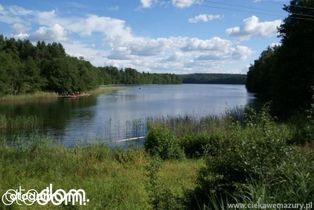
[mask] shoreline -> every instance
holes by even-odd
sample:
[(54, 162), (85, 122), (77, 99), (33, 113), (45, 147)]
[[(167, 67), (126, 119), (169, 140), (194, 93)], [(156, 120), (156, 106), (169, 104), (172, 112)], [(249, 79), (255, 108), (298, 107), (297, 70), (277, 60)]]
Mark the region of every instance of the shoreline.
[(3, 103), (25, 102), (36, 100), (54, 100), (60, 98), (76, 98), (90, 96), (92, 95), (105, 94), (124, 89), (124, 88), (117, 86), (100, 86), (98, 88), (81, 93), (73, 94), (64, 94), (64, 95), (53, 92), (47, 92), (41, 91), (29, 94), (13, 95), (7, 95), (0, 97), (0, 104)]

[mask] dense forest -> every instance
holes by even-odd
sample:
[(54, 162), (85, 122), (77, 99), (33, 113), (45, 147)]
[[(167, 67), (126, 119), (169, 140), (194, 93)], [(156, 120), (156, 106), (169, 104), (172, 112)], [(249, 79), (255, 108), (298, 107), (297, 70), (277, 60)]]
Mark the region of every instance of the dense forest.
[(174, 84), (181, 83), (181, 81), (179, 77), (174, 74), (167, 74), (143, 72), (141, 73), (131, 68), (119, 69), (115, 67), (99, 67), (98, 70), (100, 71), (101, 77), (103, 79), (102, 83), (107, 84)]
[(178, 75), (182, 80), (183, 83), (190, 84), (245, 84), (246, 82), (246, 75), (240, 74), (223, 74), (201, 73), (197, 73), (195, 74), (190, 74), (182, 75)]
[(271, 107), (273, 112), (279, 116), (287, 116), (296, 112), (310, 107), (313, 95), (314, 77), (314, 15), (314, 1), (298, 0), (292, 0), (290, 4), (283, 7), (289, 14), (279, 29), (281, 40), (281, 46), (271, 47), (265, 50), (249, 69), (246, 86), (249, 91), (257, 93), (257, 96), (265, 101), (271, 101)]
[(27, 93), (32, 93), (38, 91), (47, 91), (56, 92), (60, 94), (64, 94), (77, 92), (81, 92), (92, 89), (102, 84), (150, 84), (181, 83), (180, 79), (173, 74), (160, 74), (140, 73), (133, 69), (129, 68), (123, 69), (119, 69), (115, 67), (95, 67), (89, 62), (81, 58), (72, 57), (66, 54), (62, 45), (58, 43), (52, 43), (38, 42), (35, 46), (29, 40), (16, 40), (12, 38), (6, 38), (0, 35), (0, 95), (15, 95)]

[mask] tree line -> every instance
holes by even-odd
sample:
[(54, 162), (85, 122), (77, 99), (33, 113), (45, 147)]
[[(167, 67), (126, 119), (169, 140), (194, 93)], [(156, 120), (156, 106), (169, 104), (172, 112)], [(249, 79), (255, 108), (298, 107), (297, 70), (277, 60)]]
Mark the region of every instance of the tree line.
[(194, 74), (178, 75), (182, 80), (183, 83), (190, 84), (245, 84), (246, 82), (246, 75), (242, 74), (224, 74), (204, 73), (196, 73)]
[(157, 84), (180, 83), (180, 78), (173, 74), (163, 74), (141, 73), (131, 68), (119, 69), (115, 67), (96, 67), (82, 58), (78, 58), (67, 55), (63, 47), (60, 43), (50, 43), (46, 44), (44, 41), (40, 41), (35, 45), (28, 40), (17, 40), (13, 38), (7, 38), (1, 35), (0, 36), (0, 95), (15, 95), (28, 93), (32, 93), (38, 91), (47, 91), (56, 92), (60, 94), (66, 94), (86, 91), (95, 88), (100, 85), (105, 84)]
[(248, 90), (257, 94), (262, 100), (271, 101), (271, 107), (273, 112), (279, 116), (288, 116), (296, 112), (309, 108), (312, 100), (314, 81), (314, 37), (314, 1), (304, 0), (291, 0), (290, 4), (284, 6), (284, 10), (289, 13), (288, 17), (284, 20), (282, 25), (277, 29), (281, 38), (281, 44), (274, 47), (268, 47), (260, 56), (249, 69), (246, 86)]

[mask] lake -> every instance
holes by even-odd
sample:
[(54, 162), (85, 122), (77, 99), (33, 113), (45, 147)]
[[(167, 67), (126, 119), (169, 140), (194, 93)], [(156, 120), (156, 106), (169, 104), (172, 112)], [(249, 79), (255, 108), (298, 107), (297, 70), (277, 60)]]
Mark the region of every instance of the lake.
[[(253, 100), (253, 96), (247, 93), (245, 86), (241, 85), (231, 85), (183, 84), (179, 85), (152, 85), (126, 86), (125, 89), (105, 95), (92, 96), (73, 99), (60, 99), (45, 101), (35, 101), (30, 103), (6, 104), (0, 104), (0, 113), (13, 116), (30, 115), (36, 115), (42, 124), (36, 132), (40, 134), (47, 135), (68, 146), (72, 146), (81, 143), (103, 142), (111, 144), (123, 139), (144, 136), (147, 130), (146, 125), (147, 119), (151, 119), (180, 116), (192, 116), (198, 118), (208, 115), (219, 115), (223, 113), (228, 109), (245, 106)], [(13, 136), (22, 132), (19, 133), (7, 134)]]

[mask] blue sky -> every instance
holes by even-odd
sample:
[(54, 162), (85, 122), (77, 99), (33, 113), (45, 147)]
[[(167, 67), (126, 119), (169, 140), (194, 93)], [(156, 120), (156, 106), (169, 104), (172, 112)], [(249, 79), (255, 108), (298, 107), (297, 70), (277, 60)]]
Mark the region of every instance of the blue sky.
[(29, 39), (34, 43), (39, 40), (43, 40), (47, 42), (61, 42), (69, 54), (75, 56), (82, 56), (97, 66), (111, 65), (119, 67), (132, 67), (142, 71), (156, 72), (189, 73), (199, 72), (214, 73), (246, 73), (249, 66), (267, 46), (279, 43), (276, 29), (287, 15), (282, 9), (283, 4), (289, 0), (151, 0), (73, 0), (69, 1), (59, 0), (50, 1), (46, 0), (0, 0), (0, 23), (1, 33), (9, 37), (14, 37), (18, 39)]

